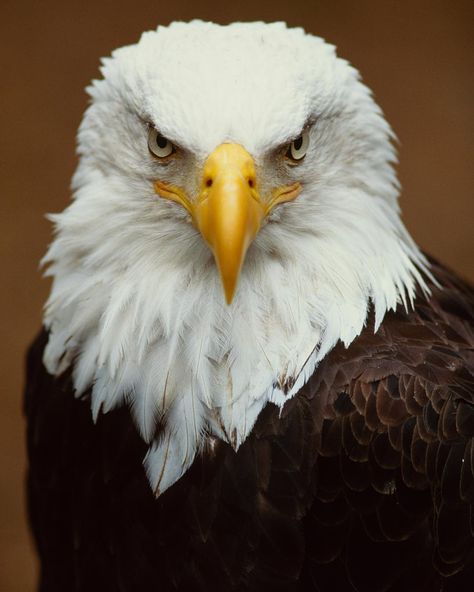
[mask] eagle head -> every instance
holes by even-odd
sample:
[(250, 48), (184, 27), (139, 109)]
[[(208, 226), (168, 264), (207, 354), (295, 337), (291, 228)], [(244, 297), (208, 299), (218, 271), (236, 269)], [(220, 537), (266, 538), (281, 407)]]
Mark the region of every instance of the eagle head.
[(269, 401), (280, 406), (300, 389), (320, 361), (340, 339), (346, 346), (362, 331), (370, 305), (374, 309), (377, 328), (387, 310), (411, 301), (427, 263), (400, 221), (392, 131), (354, 67), (337, 57), (333, 45), (282, 23), (238, 23), (227, 26), (197, 21), (171, 24), (143, 34), (139, 43), (118, 49), (102, 62), (102, 78), (87, 89), (91, 99), (78, 133), (79, 164), (72, 183), (73, 201), (61, 214), (52, 216), (56, 234), (44, 260), (54, 281), (44, 317), (50, 336), (43, 361), (54, 375), (70, 365), (77, 395), (89, 390), (93, 417), (126, 402), (149, 449), (144, 465), (157, 495), (177, 480), (211, 438), (221, 438), (237, 449), (249, 434), (260, 411)]

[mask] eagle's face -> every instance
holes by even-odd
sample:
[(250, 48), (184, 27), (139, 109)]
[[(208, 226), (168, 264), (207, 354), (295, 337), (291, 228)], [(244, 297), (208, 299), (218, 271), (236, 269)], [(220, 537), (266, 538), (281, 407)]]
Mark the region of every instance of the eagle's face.
[[(368, 208), (395, 209), (394, 175), (389, 163), (395, 156), (388, 140), (389, 128), (364, 87), (358, 80), (356, 71), (335, 56), (334, 48), (300, 30), (288, 30), (279, 25), (226, 28), (205, 24), (199, 26), (179, 25), (144, 35), (138, 45), (119, 49), (103, 68), (105, 79), (91, 88), (93, 103), (85, 117), (79, 137), (83, 167), (76, 178), (76, 186), (90, 182), (91, 171), (99, 171), (123, 187), (124, 203), (117, 200), (107, 222), (114, 239), (109, 243), (122, 260), (131, 252), (130, 267), (137, 263), (135, 249), (155, 258), (157, 250), (170, 249), (174, 265), (181, 255), (186, 263), (199, 251), (206, 262), (213, 251), (228, 303), (232, 300), (248, 246), (256, 240), (252, 250), (261, 263), (267, 264), (257, 251), (292, 259), (300, 258), (307, 241), (329, 234), (342, 246), (350, 229), (350, 250), (361, 247), (360, 268), (368, 265), (363, 245), (371, 231), (363, 222), (361, 211)], [(365, 202), (354, 194), (362, 191), (373, 199)], [(124, 241), (122, 250), (115, 242), (119, 233)]]
[[(317, 363), (340, 338), (348, 345), (361, 330), (372, 300), (379, 324), (386, 310), (412, 297), (423, 259), (399, 220), (390, 128), (354, 69), (336, 56), (333, 47), (299, 29), (288, 29), (282, 24), (238, 24), (226, 27), (195, 21), (144, 34), (138, 44), (117, 50), (102, 66), (103, 79), (88, 88), (92, 101), (79, 131), (80, 163), (73, 182), (74, 203), (56, 218), (57, 236), (46, 258), (55, 281), (45, 320), (52, 332), (45, 360), (51, 372), (57, 372), (74, 358), (74, 381), (79, 393), (93, 385), (92, 406), (95, 414), (128, 399), (144, 438), (152, 443), (148, 464), (150, 479), (158, 491), (168, 487), (189, 465), (209, 432), (238, 447), (248, 434), (267, 400), (281, 404), (300, 388)], [(173, 461), (163, 460), (163, 449), (176, 447)], [(166, 425), (158, 440), (153, 439), (158, 419)]]

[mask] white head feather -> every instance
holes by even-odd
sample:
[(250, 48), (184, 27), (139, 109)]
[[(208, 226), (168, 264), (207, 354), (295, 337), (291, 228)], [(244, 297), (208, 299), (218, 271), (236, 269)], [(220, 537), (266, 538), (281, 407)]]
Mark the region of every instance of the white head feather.
[[(236, 449), (249, 434), (261, 409), (270, 401), (280, 406), (299, 390), (321, 360), (340, 339), (347, 347), (361, 331), (372, 303), (378, 328), (386, 311), (413, 299), (417, 282), (424, 286), (417, 268), (426, 269), (426, 262), (400, 222), (391, 129), (354, 68), (336, 56), (334, 47), (300, 29), (288, 29), (284, 24), (240, 23), (224, 27), (195, 20), (144, 33), (136, 45), (120, 48), (102, 63), (103, 78), (87, 89), (92, 99), (78, 134), (80, 162), (73, 180), (73, 202), (63, 213), (53, 216), (57, 234), (44, 260), (54, 280), (44, 319), (50, 335), (44, 358), (47, 369), (55, 375), (72, 363), (74, 385), (78, 395), (92, 386), (92, 411), (95, 416), (127, 401), (143, 438), (151, 444), (145, 463), (153, 489), (162, 493), (186, 471), (209, 434), (229, 441)], [(261, 185), (266, 188), (299, 180), (304, 189), (296, 201), (277, 207), (250, 247), (232, 306), (227, 306), (211, 252), (181, 206), (156, 197), (152, 182), (160, 176), (184, 187), (193, 196), (205, 157), (225, 140), (241, 144), (254, 156)], [(181, 149), (181, 157), (165, 169), (147, 151), (147, 126), (149, 122)], [(296, 167), (285, 167), (275, 155), (278, 148), (295, 138), (309, 123), (310, 145), (305, 159)], [(156, 438), (157, 422), (163, 427)]]

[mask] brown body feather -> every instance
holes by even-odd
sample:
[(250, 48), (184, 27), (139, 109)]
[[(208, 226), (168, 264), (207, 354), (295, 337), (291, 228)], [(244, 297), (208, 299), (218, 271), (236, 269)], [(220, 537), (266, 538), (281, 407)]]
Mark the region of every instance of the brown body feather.
[(236, 453), (221, 441), (205, 452), (179, 481), (157, 500), (153, 497), (141, 463), (146, 450), (125, 407), (102, 416), (94, 426), (87, 396), (75, 400), (68, 375), (55, 379), (46, 373), (41, 360), (47, 337), (44, 331), (29, 350), (26, 398), (30, 467), (28, 477), (30, 515), (41, 561), (40, 592), (89, 591), (114, 592), (248, 590), (344, 592), (420, 592), (474, 590), (474, 291), (435, 263), (432, 268), (442, 288), (433, 287), (429, 301), (420, 295), (412, 312), (389, 313), (376, 335), (370, 324), (348, 349), (339, 344), (324, 360), (306, 385), (282, 410), (268, 404), (248, 439)]

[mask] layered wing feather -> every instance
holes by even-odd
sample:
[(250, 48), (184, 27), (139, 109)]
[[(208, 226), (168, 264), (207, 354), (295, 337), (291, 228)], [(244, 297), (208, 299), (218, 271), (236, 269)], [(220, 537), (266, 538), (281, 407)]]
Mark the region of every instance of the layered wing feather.
[(42, 334), (29, 352), (26, 400), (30, 465), (28, 480), (30, 515), (42, 565), (40, 591), (88, 590), (115, 591), (308, 590), (345, 592), (472, 590), (474, 579), (474, 301), (473, 290), (433, 263), (433, 269), (442, 289), (432, 285), (433, 296), (427, 301), (420, 294), (414, 311), (389, 313), (376, 334), (370, 324), (347, 350), (340, 344), (325, 358), (304, 388), (280, 410), (270, 404), (261, 414), (252, 433), (237, 453), (225, 443), (212, 439), (187, 473), (157, 500), (150, 489), (141, 463), (148, 447), (139, 436), (125, 406), (91, 420), (89, 394), (75, 400), (68, 375), (55, 379), (47, 374), (40, 362), (47, 335)]

